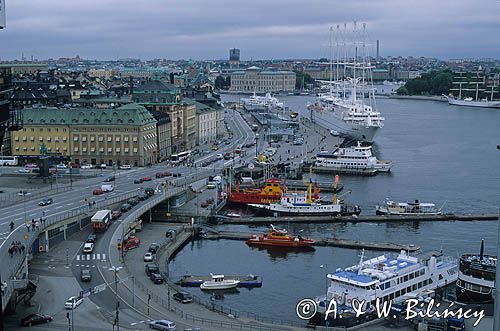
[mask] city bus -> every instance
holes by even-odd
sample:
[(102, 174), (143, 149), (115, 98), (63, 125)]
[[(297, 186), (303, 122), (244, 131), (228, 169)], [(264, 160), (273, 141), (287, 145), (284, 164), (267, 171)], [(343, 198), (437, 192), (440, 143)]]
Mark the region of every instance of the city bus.
[(191, 155), (191, 151), (189, 150), (187, 151), (181, 152), (176, 154), (172, 154), (170, 158), (171, 162), (174, 164), (182, 163), (183, 162), (187, 160)]
[(0, 156), (0, 166), (17, 166), (18, 164), (18, 157), (16, 156)]

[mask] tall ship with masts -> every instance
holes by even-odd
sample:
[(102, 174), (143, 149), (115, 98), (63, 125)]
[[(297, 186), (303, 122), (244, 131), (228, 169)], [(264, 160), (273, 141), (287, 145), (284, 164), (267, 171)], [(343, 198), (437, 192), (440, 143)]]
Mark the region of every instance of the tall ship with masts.
[[(452, 95), (445, 95), (450, 105), (464, 106), (488, 108), (500, 108), (500, 99), (495, 99), (495, 95), (498, 95), (499, 75), (493, 76), (489, 83), (488, 83), (485, 75), (484, 75), (480, 71), (472, 73), (462, 72), (457, 72), (453, 82), (454, 87), (449, 90), (458, 92), (458, 96), (456, 97)], [(471, 73), (474, 77), (470, 77)]]
[[(336, 52), (336, 59), (334, 59), (333, 40), (331, 36), (330, 80), (320, 82), (329, 86), (329, 91), (319, 95), (316, 101), (308, 106), (311, 120), (321, 126), (336, 131), (359, 141), (373, 142), (376, 134), (384, 125), (385, 119), (377, 109), (375, 99), (375, 89), (373, 85), (372, 72), (373, 67), (370, 62), (366, 49), (365, 38), (365, 23), (360, 31), (354, 22), (354, 28), (352, 32), (353, 40), (348, 40), (349, 36), (346, 25), (342, 29), (337, 25)], [(333, 27), (330, 31), (333, 37)]]

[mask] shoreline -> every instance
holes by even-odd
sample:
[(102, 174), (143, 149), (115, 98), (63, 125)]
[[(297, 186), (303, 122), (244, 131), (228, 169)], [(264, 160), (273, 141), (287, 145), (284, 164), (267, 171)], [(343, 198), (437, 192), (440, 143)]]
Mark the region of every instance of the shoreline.
[(447, 102), (446, 98), (442, 96), (430, 96), (412, 95), (389, 95), (388, 98), (391, 99), (400, 99), (417, 100), (432, 101)]

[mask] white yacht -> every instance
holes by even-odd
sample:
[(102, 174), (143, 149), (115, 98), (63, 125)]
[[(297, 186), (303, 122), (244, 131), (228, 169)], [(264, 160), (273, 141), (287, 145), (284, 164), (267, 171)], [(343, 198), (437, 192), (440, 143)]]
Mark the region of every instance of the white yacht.
[(200, 285), (200, 289), (203, 290), (218, 290), (231, 289), (237, 287), (239, 283), (239, 280), (230, 279), (226, 279), (225, 280), (224, 275), (216, 275), (210, 274), (212, 279), (207, 281), (205, 281)]
[[(400, 303), (407, 299), (422, 296), (430, 291), (456, 282), (458, 276), (456, 259), (444, 256), (439, 252), (432, 252), (416, 257), (410, 256), (403, 250), (397, 255), (385, 254), (363, 262), (364, 250), (359, 264), (345, 269), (339, 269), (335, 272), (327, 275), (329, 283), (326, 295), (326, 301), (335, 300), (339, 307), (352, 308), (352, 302), (356, 299), (360, 302), (364, 301), (364, 310), (369, 311), (373, 310), (377, 299), (387, 302)], [(319, 308), (318, 312), (325, 312), (325, 295), (316, 298)]]
[(379, 160), (372, 154), (372, 146), (363, 146), (359, 141), (356, 146), (344, 148), (338, 148), (332, 152), (324, 151), (317, 154), (314, 164), (315, 171), (322, 172), (336, 172), (340, 173), (344, 172), (348, 172), (357, 173), (355, 172), (365, 173), (390, 172), (392, 166), (392, 162)]
[[(343, 54), (345, 58), (338, 58), (335, 63), (332, 56), (330, 63), (330, 81), (322, 81), (329, 86), (329, 92), (319, 95), (315, 103), (308, 105), (311, 120), (329, 130), (335, 130), (356, 140), (372, 142), (378, 130), (384, 126), (384, 117), (376, 110), (375, 99), (375, 90), (372, 79), (372, 66), (365, 51), (365, 45), (353, 40), (351, 45), (344, 39), (336, 45), (343, 49), (336, 54)], [(360, 32), (355, 26), (353, 35), (357, 36)], [(346, 31), (339, 31), (339, 35), (347, 35)], [(335, 80), (332, 76), (335, 71)]]
[(384, 204), (376, 206), (376, 215), (398, 215), (402, 216), (423, 215), (441, 215), (442, 213), (441, 208), (437, 209), (434, 203), (427, 203), (416, 200), (412, 202), (396, 202), (391, 200), (387, 200)]
[(254, 91), (254, 94), (247, 98), (241, 98), (240, 101), (246, 110), (251, 111), (263, 111), (273, 109), (279, 109), (283, 108), (284, 104), (274, 97), (269, 93), (267, 93), (264, 97), (256, 95)]

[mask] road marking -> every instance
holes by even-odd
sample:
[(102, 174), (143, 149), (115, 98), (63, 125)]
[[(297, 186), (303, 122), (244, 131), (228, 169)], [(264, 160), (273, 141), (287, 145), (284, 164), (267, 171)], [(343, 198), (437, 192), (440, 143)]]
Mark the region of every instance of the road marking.
[(58, 206), (54, 209), (58, 209), (63, 208), (63, 206)]
[(92, 254), (92, 260), (96, 259), (95, 258), (95, 254)]
[(76, 258), (77, 261), (81, 260), (80, 259), (80, 255), (77, 255)]

